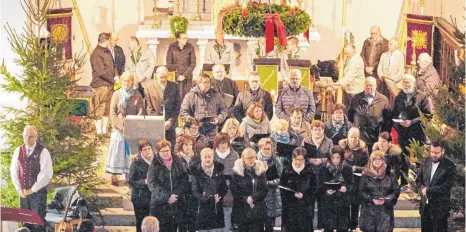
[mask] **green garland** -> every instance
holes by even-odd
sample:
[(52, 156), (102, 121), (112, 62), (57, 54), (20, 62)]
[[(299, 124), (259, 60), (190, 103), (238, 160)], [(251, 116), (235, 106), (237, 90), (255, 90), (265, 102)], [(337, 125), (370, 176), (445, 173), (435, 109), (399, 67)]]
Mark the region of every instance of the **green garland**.
[[(269, 11), (269, 4), (253, 4), (249, 3), (247, 6), (248, 14), (244, 18), (241, 14), (242, 9), (240, 5), (229, 6), (224, 10), (225, 14), (223, 18), (223, 29), (226, 34), (245, 37), (263, 37), (265, 32), (265, 23), (264, 14)], [(311, 26), (311, 20), (309, 15), (301, 9), (296, 8), (294, 16), (290, 15), (290, 7), (287, 5), (271, 4), (270, 7), (272, 13), (278, 13), (280, 16), (282, 21), (286, 28), (287, 36), (295, 36), (303, 33)], [(277, 36), (277, 32), (275, 29), (275, 36)]]
[(178, 32), (187, 32), (189, 23), (187, 18), (180, 16), (175, 16), (170, 19), (170, 30), (173, 37), (175, 37), (175, 34)]

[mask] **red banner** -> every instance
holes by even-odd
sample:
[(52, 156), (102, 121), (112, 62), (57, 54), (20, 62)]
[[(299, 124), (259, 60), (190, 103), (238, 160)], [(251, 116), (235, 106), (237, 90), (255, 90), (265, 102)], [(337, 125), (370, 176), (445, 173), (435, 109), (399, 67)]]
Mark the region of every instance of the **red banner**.
[(66, 59), (73, 59), (72, 48), (72, 38), (71, 40), (72, 34), (72, 8), (64, 8), (62, 9), (53, 9), (48, 11), (47, 18), (47, 30), (49, 31), (51, 39), (54, 43), (64, 43), (65, 55)]
[[(408, 14), (406, 19), (407, 27), (407, 35), (406, 58), (406, 65), (410, 65), (413, 60), (417, 63), (417, 58), (419, 54), (423, 53), (427, 53), (433, 56), (433, 34), (434, 24), (432, 16), (426, 16), (422, 15)], [(414, 57), (413, 51), (416, 55)]]

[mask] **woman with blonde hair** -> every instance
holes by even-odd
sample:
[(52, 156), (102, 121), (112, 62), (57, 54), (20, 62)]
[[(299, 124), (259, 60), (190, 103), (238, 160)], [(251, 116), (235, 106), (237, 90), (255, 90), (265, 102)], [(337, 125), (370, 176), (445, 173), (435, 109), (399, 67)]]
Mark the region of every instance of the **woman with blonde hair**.
[(395, 176), (385, 172), (387, 164), (386, 165), (384, 158), (384, 153), (381, 151), (374, 151), (370, 156), (369, 163), (365, 166), (359, 187), (361, 202), (360, 227), (362, 231), (370, 231), (389, 232), (394, 230), (394, 206), (397, 202), (400, 192)]
[(115, 175), (124, 174), (128, 174), (130, 170), (130, 154), (129, 145), (125, 142), (123, 130), (124, 130), (124, 118), (128, 115), (142, 115), (143, 111), (143, 99), (141, 95), (134, 87), (134, 78), (131, 73), (125, 72), (121, 77), (122, 87), (118, 90), (114, 92), (112, 98), (110, 106), (110, 117), (113, 129), (111, 134), (106, 163), (106, 171), (112, 174), (112, 185), (118, 185), (117, 176)]
[(233, 118), (230, 118), (226, 120), (222, 129), (221, 132), (228, 134), (230, 138), (230, 143), (232, 148), (239, 154), (241, 154), (244, 149), (245, 146), (244, 141), (243, 134), (240, 129), (240, 124), (237, 119)]

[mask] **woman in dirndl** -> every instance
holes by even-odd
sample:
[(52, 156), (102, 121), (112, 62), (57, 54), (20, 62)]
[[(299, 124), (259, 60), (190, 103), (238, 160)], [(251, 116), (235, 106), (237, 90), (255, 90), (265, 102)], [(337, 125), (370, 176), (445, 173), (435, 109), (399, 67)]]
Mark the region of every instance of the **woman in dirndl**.
[(143, 111), (143, 99), (141, 95), (134, 87), (134, 77), (129, 73), (125, 72), (121, 76), (122, 87), (113, 93), (110, 109), (110, 114), (111, 124), (113, 128), (111, 134), (106, 163), (106, 171), (112, 174), (112, 184), (116, 186), (118, 185), (118, 180), (117, 175), (125, 174), (125, 178), (130, 170), (130, 153), (129, 144), (124, 139), (124, 120), (127, 115), (142, 115)]

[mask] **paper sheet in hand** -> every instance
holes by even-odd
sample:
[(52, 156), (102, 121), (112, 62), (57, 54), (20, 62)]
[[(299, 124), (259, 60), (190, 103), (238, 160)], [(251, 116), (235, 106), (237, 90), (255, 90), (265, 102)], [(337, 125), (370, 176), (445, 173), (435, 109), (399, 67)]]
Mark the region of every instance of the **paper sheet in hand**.
[(291, 160), (291, 155), (293, 150), (297, 148), (297, 146), (283, 143), (277, 142), (277, 154), (278, 156), (287, 158)]
[(130, 145), (132, 153), (137, 153), (138, 149), (138, 142), (143, 139), (148, 140), (155, 148), (156, 143), (164, 138), (165, 134), (165, 130), (164, 125), (165, 121), (163, 116), (143, 116), (129, 115), (125, 117), (124, 126), (124, 138)]
[(362, 173), (353, 173), (353, 175), (361, 177), (359, 176), (362, 176)]
[(226, 108), (230, 108), (232, 106), (233, 102), (233, 97), (234, 99), (233, 95), (227, 94), (228, 93), (223, 93), (222, 98)]
[(393, 122), (400, 123), (405, 121), (401, 119), (400, 119), (393, 119), (392, 118)]
[(326, 186), (327, 190), (333, 190), (338, 191), (341, 187), (341, 183), (339, 182), (324, 182), (325, 186)]

